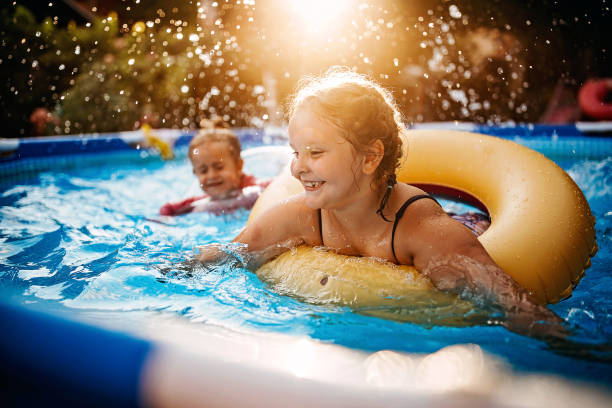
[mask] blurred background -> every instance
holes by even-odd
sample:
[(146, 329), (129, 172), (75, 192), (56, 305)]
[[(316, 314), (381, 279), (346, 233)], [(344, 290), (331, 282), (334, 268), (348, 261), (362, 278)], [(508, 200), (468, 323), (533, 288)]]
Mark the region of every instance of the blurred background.
[(587, 119), (577, 105), (577, 92), (587, 79), (612, 77), (609, 27), (611, 14), (609, 1), (495, 0), (201, 0), (118, 0), (102, 1), (50, 0), (2, 2), (0, 14), (0, 72), (3, 78), (0, 102), (4, 137), (15, 137), (134, 130), (147, 124), (155, 128), (196, 129), (202, 119), (219, 116), (235, 127), (281, 126), (284, 122), (283, 107), (302, 76), (321, 73), (334, 65), (343, 65), (369, 75), (393, 91), (408, 122), (463, 121), (488, 124), (513, 123), (568, 123)]

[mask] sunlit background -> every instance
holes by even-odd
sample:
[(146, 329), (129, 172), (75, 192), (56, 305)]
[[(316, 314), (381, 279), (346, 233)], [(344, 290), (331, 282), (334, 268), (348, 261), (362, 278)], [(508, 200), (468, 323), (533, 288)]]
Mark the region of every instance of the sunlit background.
[(43, 2), (5, 2), (1, 7), (0, 71), (3, 78), (0, 106), (5, 137), (100, 132), (139, 129), (145, 122), (154, 127), (197, 129), (202, 119), (219, 115), (233, 126), (261, 127), (283, 125), (283, 105), (302, 76), (319, 73), (334, 65), (345, 65), (369, 75), (391, 89), (398, 100), (408, 123), (439, 121), (464, 121), (495, 124), (508, 122), (559, 123), (586, 120), (577, 108), (576, 94), (585, 79), (612, 76), (612, 67), (606, 25), (610, 20), (610, 5), (606, 0), (585, 2), (532, 1), (364, 0), (228, 0), (209, 1), (167, 0), (61, 1), (51, 0)]

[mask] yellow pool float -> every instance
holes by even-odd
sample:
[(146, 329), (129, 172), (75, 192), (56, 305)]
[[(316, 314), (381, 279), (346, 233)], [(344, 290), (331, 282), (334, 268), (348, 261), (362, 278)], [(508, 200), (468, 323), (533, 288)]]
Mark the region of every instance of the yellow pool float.
[[(491, 218), (491, 226), (478, 238), (490, 255), (501, 268), (542, 302), (553, 303), (569, 296), (590, 265), (590, 258), (596, 253), (595, 221), (583, 193), (565, 171), (541, 154), (511, 141), (475, 133), (445, 130), (411, 130), (405, 139), (403, 164), (397, 171), (397, 179), (401, 182), (418, 185), (427, 190), (429, 186), (467, 193), (485, 206)], [(349, 257), (313, 248), (301, 247), (285, 253), (264, 265), (257, 272), (258, 276), (282, 293), (291, 294), (315, 303), (334, 303), (362, 307), (381, 305), (405, 305), (417, 302), (430, 302), (458, 306), (461, 300), (435, 291), (430, 282), (413, 268), (367, 258)], [(273, 182), (257, 201), (249, 218), (249, 222), (278, 202), (302, 191), (301, 185), (286, 171)]]

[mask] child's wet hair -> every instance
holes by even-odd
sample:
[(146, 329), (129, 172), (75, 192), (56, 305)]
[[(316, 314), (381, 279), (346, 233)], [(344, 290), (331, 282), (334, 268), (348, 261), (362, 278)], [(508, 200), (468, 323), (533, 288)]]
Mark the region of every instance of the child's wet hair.
[(395, 170), (399, 166), (402, 153), (402, 140), (400, 135), (405, 129), (401, 115), (390, 92), (366, 76), (353, 72), (346, 68), (333, 67), (321, 76), (307, 78), (301, 81), (298, 90), (294, 96), (288, 112), (290, 118), (303, 108), (307, 108), (324, 120), (345, 132), (345, 138), (359, 151), (363, 152), (370, 143), (378, 139), (384, 144), (384, 155), (376, 171), (375, 178), (376, 187), (381, 188), (395, 183)]
[(237, 162), (240, 160), (241, 148), (240, 142), (236, 134), (230, 130), (229, 125), (220, 118), (213, 119), (205, 119), (200, 122), (200, 126), (201, 128), (192, 139), (189, 145), (189, 154), (190, 160), (193, 156), (194, 149), (201, 144), (213, 142), (225, 142), (229, 145), (232, 158)]

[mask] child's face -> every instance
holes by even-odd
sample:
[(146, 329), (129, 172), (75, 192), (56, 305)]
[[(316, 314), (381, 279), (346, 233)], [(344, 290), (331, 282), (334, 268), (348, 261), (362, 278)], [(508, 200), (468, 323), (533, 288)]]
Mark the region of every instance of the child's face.
[(308, 109), (302, 108), (291, 119), (289, 125), (289, 134), (290, 144), (294, 151), (294, 158), (291, 164), (292, 175), (302, 183), (305, 191), (307, 205), (312, 208), (339, 208), (351, 202), (354, 193), (365, 187), (365, 176), (360, 170), (360, 161), (361, 154), (356, 151), (351, 143), (344, 138), (342, 132), (337, 128), (320, 119)]
[(194, 174), (197, 178), (203, 191), (213, 199), (223, 199), (229, 197), (240, 189), (243, 163), (241, 158), (237, 162), (233, 157), (229, 143), (222, 141), (205, 142), (199, 145), (192, 150), (191, 159)]

